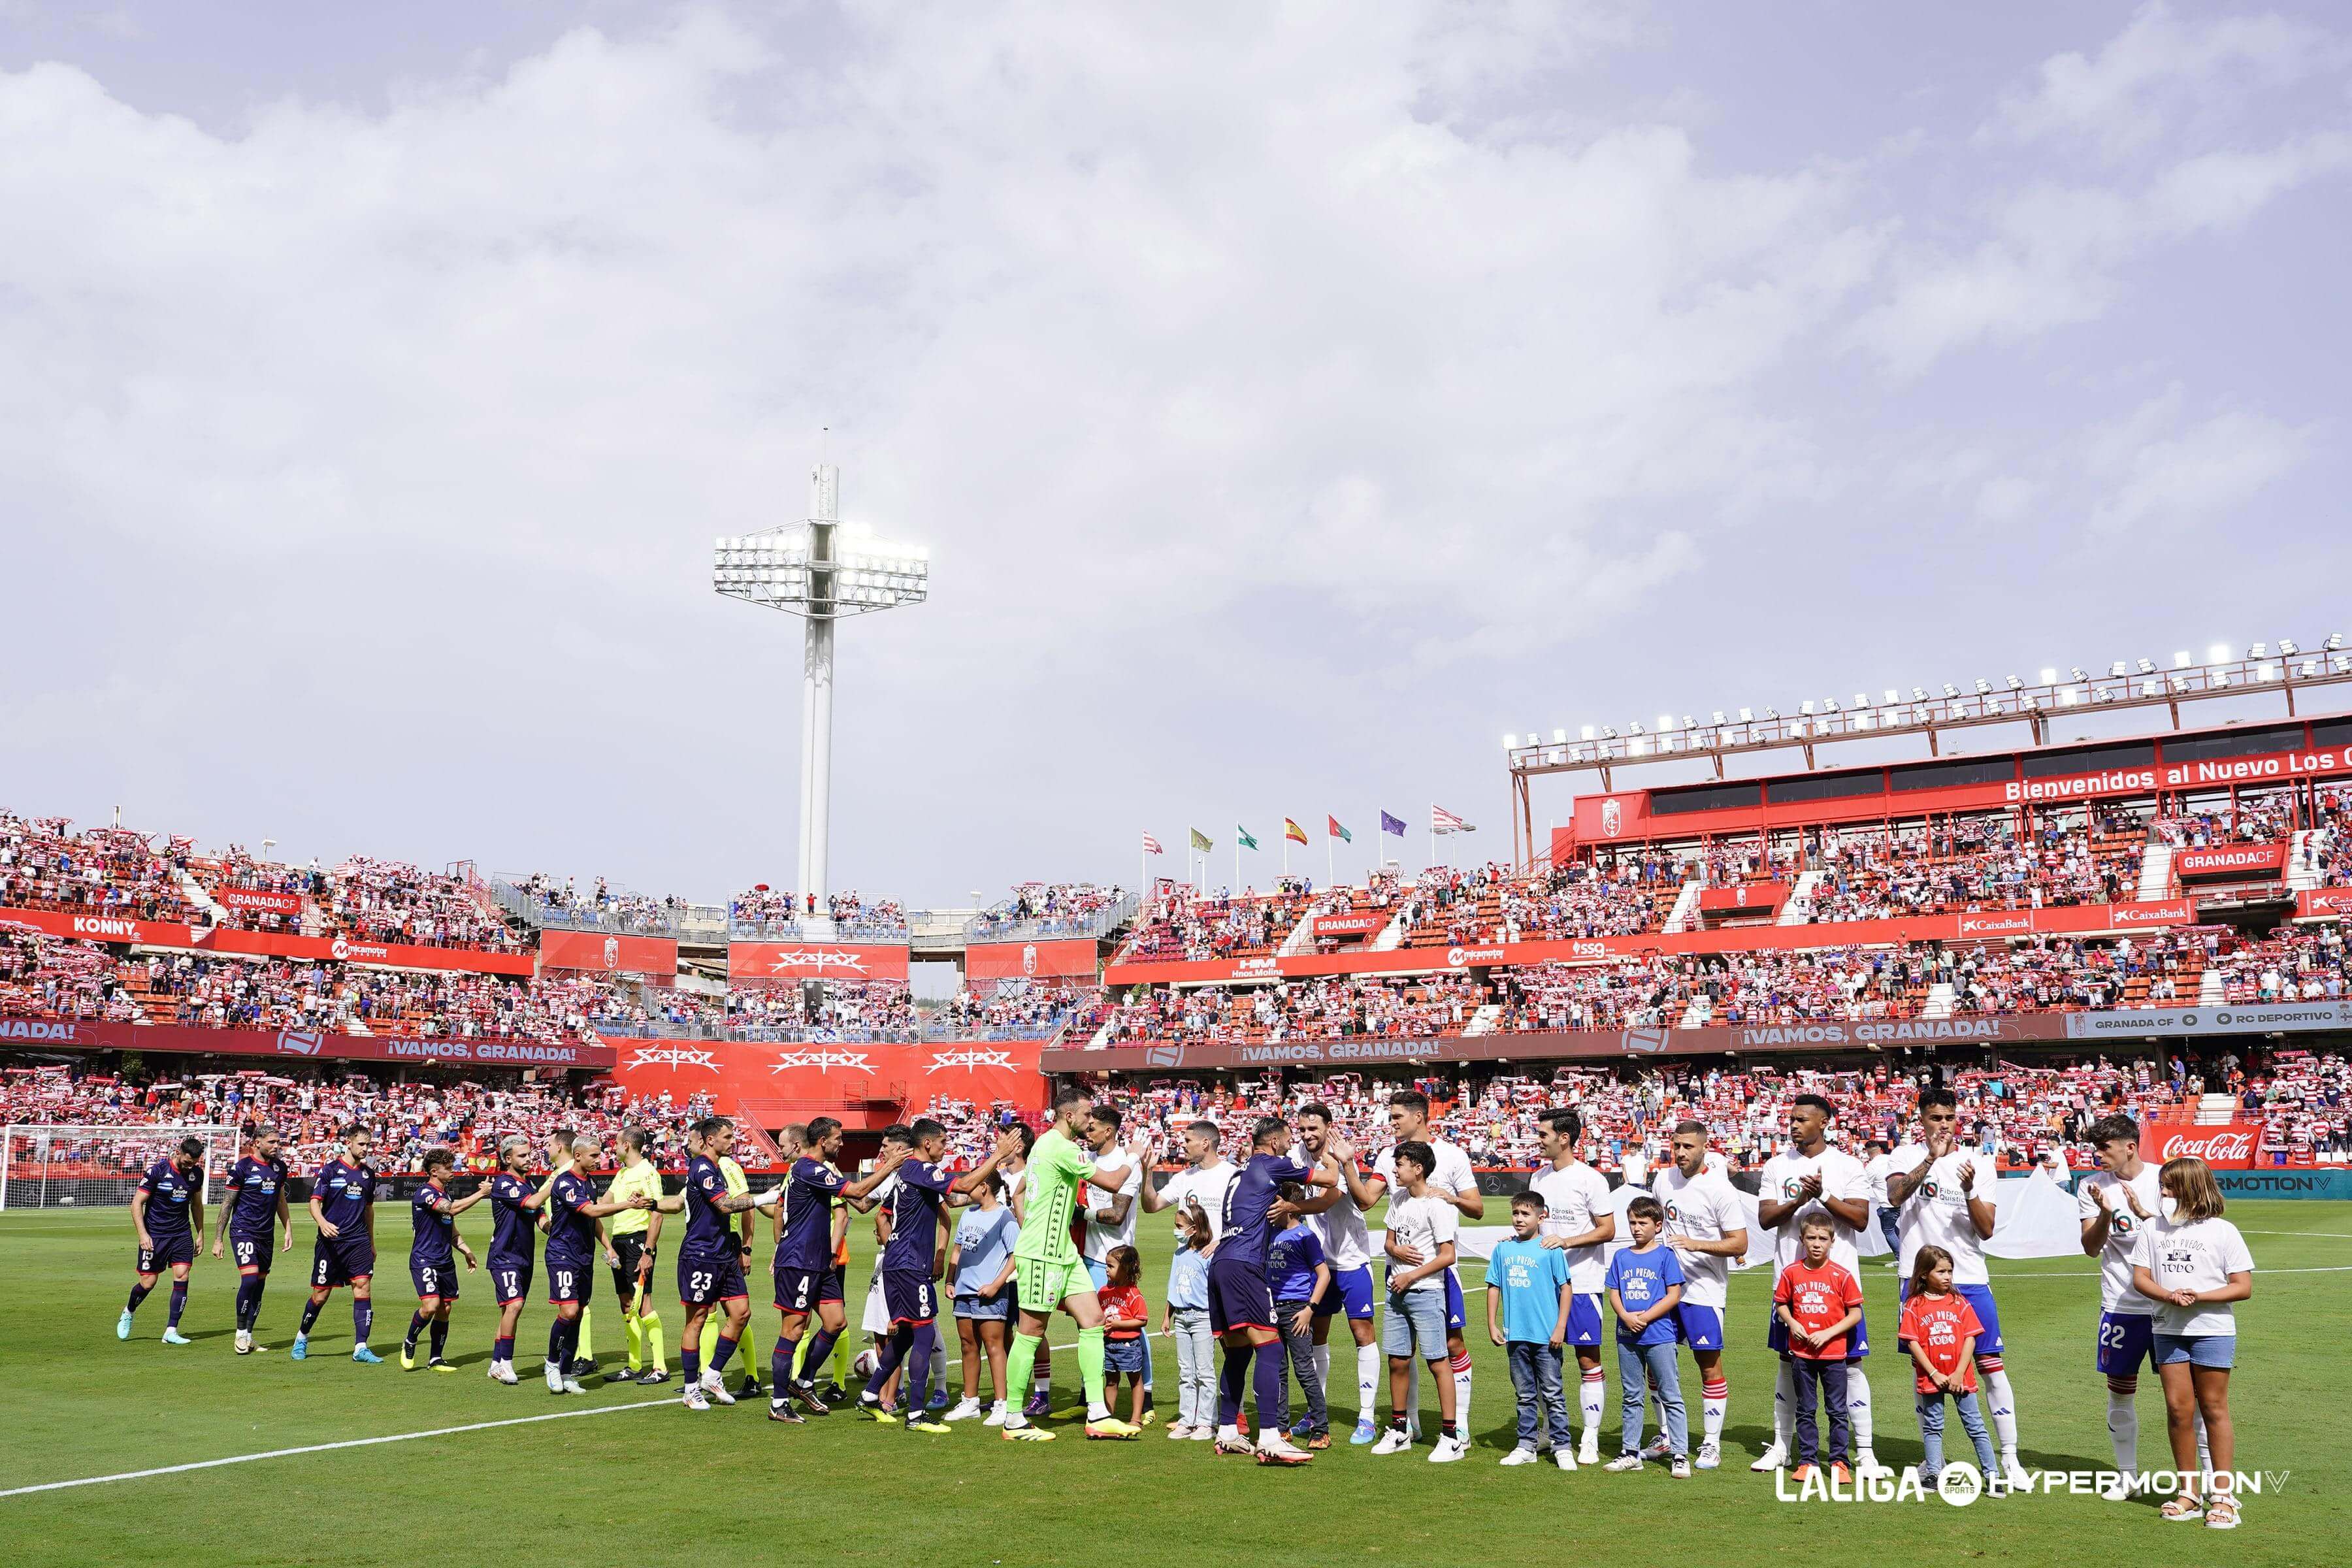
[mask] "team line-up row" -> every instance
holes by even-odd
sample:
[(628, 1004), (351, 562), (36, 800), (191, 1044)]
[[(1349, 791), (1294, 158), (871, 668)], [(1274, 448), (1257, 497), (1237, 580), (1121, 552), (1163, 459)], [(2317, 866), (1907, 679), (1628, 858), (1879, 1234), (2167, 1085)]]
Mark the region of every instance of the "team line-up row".
[[(1155, 1184), (1150, 1135), (1119, 1143), (1120, 1111), (1070, 1089), (1043, 1135), (1015, 1125), (970, 1170), (948, 1168), (945, 1128), (927, 1119), (885, 1131), (880, 1157), (856, 1179), (838, 1169), (844, 1131), (829, 1117), (784, 1131), (787, 1179), (756, 1194), (732, 1157), (734, 1126), (718, 1116), (695, 1123), (683, 1193), (669, 1196), (638, 1132), (624, 1131), (622, 1171), (599, 1194), (600, 1141), (557, 1131), (540, 1176), (528, 1139), (505, 1140), (499, 1171), (465, 1197), (450, 1193), (455, 1157), (436, 1150), (412, 1200), (411, 1276), (417, 1296), (400, 1360), (442, 1371), (459, 1258), (478, 1268), (456, 1217), (487, 1198), (494, 1214), (488, 1267), (499, 1312), (488, 1375), (512, 1384), (515, 1323), (542, 1259), (555, 1311), (543, 1371), (551, 1394), (580, 1394), (581, 1338), (598, 1258), (613, 1270), (637, 1382), (668, 1380), (652, 1280), (667, 1217), (685, 1216), (677, 1265), (686, 1406), (734, 1404), (723, 1374), (747, 1331), (755, 1215), (771, 1215), (775, 1307), (769, 1418), (797, 1425), (851, 1398), (820, 1375), (842, 1342), (848, 1214), (877, 1209), (882, 1245), (864, 1322), (877, 1348), (858, 1360), (857, 1413), (930, 1434), (978, 1418), (1012, 1441), (1044, 1441), (1045, 1327), (1056, 1310), (1075, 1321), (1089, 1439), (1132, 1439), (1150, 1418), (1149, 1323), (1134, 1237), (1139, 1215), (1171, 1211), (1179, 1232), (1160, 1325), (1178, 1349), (1181, 1412), (1168, 1433), (1276, 1465), (1304, 1464), (1327, 1445), (1332, 1325), (1344, 1321), (1356, 1347), (1358, 1442), (1386, 1457), (1416, 1446), (1423, 1360), (1436, 1376), (1439, 1463), (1465, 1458), (1472, 1383), (1459, 1227), (1486, 1212), (1466, 1153), (1432, 1132), (1424, 1096), (1400, 1092), (1387, 1106), (1394, 1143), (1366, 1168), (1323, 1106), (1255, 1122), (1246, 1160), (1225, 1161), (1214, 1122), (1186, 1128), (1183, 1169)], [(1748, 1215), (1699, 1122), (1674, 1129), (1671, 1163), (1618, 1215), (1604, 1178), (1581, 1158), (1579, 1112), (1560, 1108), (1542, 1117), (1543, 1156), (1486, 1263), (1487, 1333), (1509, 1353), (1518, 1439), (1503, 1464), (1598, 1464), (1608, 1342), (1619, 1360), (1623, 1437), (1611, 1471), (1664, 1459), (1675, 1478), (1718, 1467), (1728, 1387), (1722, 1368), (1728, 1270), (1748, 1249)], [(1879, 1214), (1864, 1165), (1829, 1140), (1833, 1107), (1811, 1094), (1794, 1101), (1786, 1149), (1766, 1164), (1753, 1221), (1774, 1235), (1769, 1347), (1780, 1359), (1772, 1441), (1750, 1468), (1885, 1474), (1876, 1458), (1856, 1237), (1875, 1221), (1890, 1229), (1903, 1279), (1897, 1350), (1908, 1354), (1928, 1486), (1939, 1479), (1946, 1400), (1958, 1411), (1991, 1492), (2026, 1480), (1984, 1247), (1995, 1226), (1991, 1163), (1959, 1142), (1955, 1097), (1936, 1089), (1921, 1094), (1916, 1139), (1891, 1155)], [(2237, 1301), (2251, 1295), (2252, 1259), (2201, 1162), (2147, 1165), (2130, 1119), (2112, 1116), (2090, 1131), (2103, 1166), (2078, 1189), (2084, 1251), (2102, 1260), (2097, 1349), (2118, 1473), (2137, 1474), (2137, 1373), (2158, 1366), (2181, 1487), (2166, 1516), (2237, 1523), (2227, 1391)], [(295, 1358), (336, 1286), (352, 1287), (355, 1362), (381, 1362), (371, 1347), (376, 1216), (368, 1134), (356, 1127), (312, 1183), (313, 1263)], [(275, 1130), (262, 1128), (232, 1170), (213, 1251), (236, 1258), (236, 1352), (249, 1355), (273, 1251), (291, 1248), (286, 1168)], [(121, 1338), (163, 1271), (173, 1277), (167, 1342), (174, 1343), (203, 1222), (200, 1142), (148, 1169), (132, 1201), (140, 1276), (117, 1327)], [(965, 1398), (941, 1418), (933, 1385), (942, 1278), (963, 1350)], [(1686, 1347), (1701, 1376), (1701, 1430), (1693, 1445), (1676, 1363)], [(1380, 1314), (1369, 1211), (1386, 1201)], [(1582, 1435), (1571, 1437), (1564, 1387), (1573, 1355)], [(1374, 1418), (1383, 1359), (1391, 1400), (1386, 1431)], [(976, 1382), (985, 1361), (997, 1398), (983, 1416)], [(1128, 1378), (1130, 1420), (1108, 1403), (1118, 1376)], [(1306, 1403), (1292, 1421), (1291, 1379)]]

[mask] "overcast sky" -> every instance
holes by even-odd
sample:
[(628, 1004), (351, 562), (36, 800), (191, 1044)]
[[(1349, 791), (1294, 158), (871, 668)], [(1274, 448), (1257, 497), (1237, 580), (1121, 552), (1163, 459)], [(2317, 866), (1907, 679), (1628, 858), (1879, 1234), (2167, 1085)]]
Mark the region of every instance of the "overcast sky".
[[(832, 850), (835, 884), (936, 905), (1033, 877), (1134, 879), (1142, 830), (1180, 853), (1186, 828), (1259, 836), (1244, 879), (1270, 877), (1283, 816), (1353, 828), (1343, 873), (1376, 853), (1378, 808), (1422, 824), (1433, 799), (1480, 824), (1464, 856), (1508, 850), (1502, 734), (1771, 703), (2347, 629), (2344, 424), (2352, 23), (2339, 7), (1517, 5), (629, 6), (484, 0), (387, 7), (0, 1), (0, 804), (333, 858), (349, 852), (592, 876), (705, 899), (793, 877), (798, 759), (799, 623), (711, 595), (712, 537), (799, 519), (825, 426), (848, 517), (932, 547), (933, 602), (843, 629)], [(1536, 819), (1567, 816), (1567, 785), (1538, 793)]]

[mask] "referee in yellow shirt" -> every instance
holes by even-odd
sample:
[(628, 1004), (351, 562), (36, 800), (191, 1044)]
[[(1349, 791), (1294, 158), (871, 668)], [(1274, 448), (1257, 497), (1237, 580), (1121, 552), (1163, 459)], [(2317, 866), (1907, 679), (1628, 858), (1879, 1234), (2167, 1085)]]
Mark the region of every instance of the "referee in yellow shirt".
[[(670, 1374), (665, 1358), (661, 1320), (651, 1305), (650, 1281), (662, 1220), (656, 1209), (625, 1209), (611, 1216), (610, 1241), (617, 1259), (613, 1268), (614, 1289), (623, 1313), (627, 1352), (625, 1366), (608, 1373), (608, 1382), (634, 1381), (650, 1385), (667, 1383)], [(627, 1127), (621, 1131), (622, 1167), (604, 1194), (607, 1202), (625, 1202), (642, 1194), (658, 1206), (664, 1198), (662, 1176), (648, 1154), (646, 1134), (638, 1128)]]

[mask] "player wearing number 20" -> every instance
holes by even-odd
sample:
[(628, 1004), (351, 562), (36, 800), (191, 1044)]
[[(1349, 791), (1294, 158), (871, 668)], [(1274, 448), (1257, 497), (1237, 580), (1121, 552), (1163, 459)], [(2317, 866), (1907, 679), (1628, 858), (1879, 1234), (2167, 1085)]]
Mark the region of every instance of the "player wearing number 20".
[(224, 1239), (231, 1252), (239, 1275), (236, 1309), (235, 1352), (243, 1356), (266, 1348), (256, 1343), (254, 1332), (275, 1252), (291, 1247), (290, 1220), (286, 1192), (289, 1169), (279, 1154), (283, 1137), (275, 1128), (264, 1126), (255, 1132), (249, 1153), (236, 1161), (229, 1178), (213, 1256), (222, 1257)]

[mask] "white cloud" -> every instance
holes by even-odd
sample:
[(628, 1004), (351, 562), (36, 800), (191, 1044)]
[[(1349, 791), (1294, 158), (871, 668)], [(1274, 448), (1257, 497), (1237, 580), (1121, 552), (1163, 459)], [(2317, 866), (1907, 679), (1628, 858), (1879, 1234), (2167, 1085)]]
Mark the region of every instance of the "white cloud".
[(2272, 14), (2246, 16), (2211, 15), (2201, 9), (2185, 19), (2159, 2), (2145, 5), (2095, 57), (2073, 51), (2051, 57), (2041, 64), (2031, 90), (2010, 97), (1989, 132), (2022, 142), (2055, 137), (2081, 140), (2106, 155), (2122, 155), (2147, 146), (2166, 130), (2168, 120), (2231, 94), (2293, 80), (2342, 59), (2336, 41), (2311, 26)]
[(2182, 394), (2176, 388), (2094, 432), (2085, 448), (2085, 470), (2104, 492), (2089, 515), (2093, 529), (2109, 534), (2143, 527), (2224, 523), (2256, 495), (2304, 462), (2318, 432), (2312, 426), (2292, 426), (2255, 411), (2234, 408), (2187, 425), (2181, 420)]

